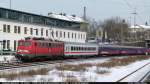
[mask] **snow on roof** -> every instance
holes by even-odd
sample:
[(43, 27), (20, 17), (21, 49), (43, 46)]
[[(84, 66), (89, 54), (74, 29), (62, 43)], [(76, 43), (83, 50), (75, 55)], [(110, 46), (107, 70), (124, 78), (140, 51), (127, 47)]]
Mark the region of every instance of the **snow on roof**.
[(74, 15), (70, 16), (72, 15), (60, 14), (49, 13), (48, 16), (51, 17), (60, 19), (68, 21), (81, 22), (85, 22), (82, 18), (78, 17), (77, 17)]
[(150, 26), (144, 25), (138, 25), (134, 26), (134, 25), (129, 28), (139, 28), (150, 29)]

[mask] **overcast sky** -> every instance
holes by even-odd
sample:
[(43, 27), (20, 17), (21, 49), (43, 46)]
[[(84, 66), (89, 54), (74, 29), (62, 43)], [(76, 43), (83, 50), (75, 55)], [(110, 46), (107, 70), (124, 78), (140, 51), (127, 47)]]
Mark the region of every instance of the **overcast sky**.
[[(144, 24), (147, 20), (150, 25), (150, 0), (12, 0), (12, 9), (34, 13), (38, 14), (47, 15), (48, 12), (52, 12), (56, 13), (65, 12), (65, 13), (70, 15), (74, 14), (81, 17), (83, 14), (83, 7), (86, 6), (87, 8), (87, 16), (92, 18), (98, 21), (100, 20), (102, 21), (113, 16), (119, 16), (127, 20), (132, 23), (133, 23), (133, 15), (130, 13), (133, 13), (135, 7), (136, 9), (137, 7), (137, 13), (138, 13), (137, 17), (137, 21), (135, 21), (139, 24)], [(0, 7), (10, 8), (9, 7), (9, 1), (11, 0), (0, 0)]]

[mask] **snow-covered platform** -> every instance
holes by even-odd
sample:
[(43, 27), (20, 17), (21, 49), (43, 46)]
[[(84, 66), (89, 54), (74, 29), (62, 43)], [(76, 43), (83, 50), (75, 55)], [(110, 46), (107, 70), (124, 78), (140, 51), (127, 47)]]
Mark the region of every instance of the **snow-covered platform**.
[(6, 63), (11, 62), (15, 60), (16, 60), (14, 55), (0, 55), (0, 63)]

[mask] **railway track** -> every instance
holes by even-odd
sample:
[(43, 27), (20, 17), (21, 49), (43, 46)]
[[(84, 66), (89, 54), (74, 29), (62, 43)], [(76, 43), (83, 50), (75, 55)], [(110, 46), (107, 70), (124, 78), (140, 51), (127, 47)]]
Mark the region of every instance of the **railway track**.
[(57, 64), (69, 62), (73, 62), (78, 61), (87, 60), (91, 59), (89, 60), (96, 59), (100, 58), (100, 59), (104, 58), (104, 59), (109, 57), (97, 57), (95, 58), (89, 58), (83, 59), (85, 58), (79, 59), (70, 59), (60, 60), (56, 60), (52, 61), (54, 60), (50, 61), (37, 62), (25, 63), (6, 63), (0, 64), (0, 70), (12, 69), (17, 68), (27, 67), (36, 66), (44, 65), (51, 64)]
[[(136, 73), (147, 66), (150, 65), (150, 62), (146, 64), (132, 72), (123, 77), (116, 81), (117, 82), (124, 82), (125, 79), (129, 79), (128, 78)], [(143, 82), (146, 77), (150, 74), (150, 71), (148, 72), (137, 81), (138, 82)]]
[[(111, 57), (91, 57), (87, 58), (73, 59), (57, 60), (53, 60), (47, 61), (38, 62), (24, 63), (18, 62), (10, 63), (6, 63), (0, 64), (0, 70), (2, 71), (3, 70), (10, 69), (19, 68), (26, 67), (37, 66), (51, 64), (57, 64), (69, 62), (81, 61), (86, 60), (102, 59), (104, 59), (117, 58), (113, 56)], [(118, 56), (121, 57), (128, 57), (126, 56)]]

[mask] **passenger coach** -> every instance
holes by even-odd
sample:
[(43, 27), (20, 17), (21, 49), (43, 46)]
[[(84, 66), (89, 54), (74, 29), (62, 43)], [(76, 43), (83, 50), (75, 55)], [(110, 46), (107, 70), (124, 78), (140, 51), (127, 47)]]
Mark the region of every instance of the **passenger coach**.
[(65, 45), (64, 53), (66, 57), (69, 56), (86, 56), (84, 57), (89, 56), (97, 56), (98, 54), (98, 45), (97, 44), (87, 43), (74, 43), (66, 42)]

